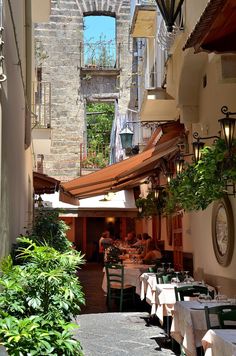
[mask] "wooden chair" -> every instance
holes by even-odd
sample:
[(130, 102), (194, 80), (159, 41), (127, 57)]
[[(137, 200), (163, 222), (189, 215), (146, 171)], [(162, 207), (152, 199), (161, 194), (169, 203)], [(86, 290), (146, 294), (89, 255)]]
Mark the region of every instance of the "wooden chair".
[(111, 263), (107, 263), (106, 262), (105, 267), (107, 282), (107, 294), (108, 310), (110, 310), (111, 306), (111, 300), (114, 299), (119, 300), (119, 311), (121, 312), (123, 308), (123, 301), (127, 299), (131, 299), (131, 297), (134, 303), (134, 298), (135, 296), (134, 291), (134, 287), (130, 285), (125, 285), (124, 282), (124, 266), (120, 264)]
[(175, 293), (176, 301), (184, 301), (184, 298), (187, 297), (195, 297), (199, 295), (200, 294), (208, 294), (208, 288), (204, 286), (191, 285), (189, 286), (174, 287)]
[(218, 305), (220, 306), (210, 307), (205, 306), (205, 315), (206, 319), (207, 329), (225, 329), (223, 328), (232, 329), (236, 329), (236, 305)]

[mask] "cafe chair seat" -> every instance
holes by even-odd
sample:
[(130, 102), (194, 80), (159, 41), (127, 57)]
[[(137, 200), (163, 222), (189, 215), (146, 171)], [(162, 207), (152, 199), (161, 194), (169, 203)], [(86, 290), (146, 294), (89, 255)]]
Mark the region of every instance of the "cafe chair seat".
[(132, 299), (133, 303), (135, 302), (135, 291), (134, 287), (130, 285), (124, 284), (124, 265), (119, 264), (115, 263), (107, 263), (106, 262), (105, 267), (107, 282), (107, 296), (108, 310), (112, 309), (111, 308), (111, 303), (112, 299), (118, 300), (119, 302), (119, 311), (121, 312), (123, 308), (123, 302), (128, 299)]
[[(120, 283), (114, 283), (116, 282), (110, 284), (110, 288), (119, 289), (121, 288)], [(125, 285), (124, 284), (123, 289), (131, 288), (134, 286), (130, 285)]]
[(205, 309), (205, 315), (206, 319), (207, 329), (236, 329), (236, 305), (218, 305), (220, 306), (210, 307), (205, 306), (204, 311)]

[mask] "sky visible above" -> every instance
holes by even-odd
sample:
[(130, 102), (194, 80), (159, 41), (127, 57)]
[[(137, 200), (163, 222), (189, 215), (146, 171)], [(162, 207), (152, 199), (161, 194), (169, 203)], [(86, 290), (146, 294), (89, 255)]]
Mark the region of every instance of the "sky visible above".
[(84, 18), (84, 37), (85, 41), (91, 40), (94, 42), (98, 41), (101, 37), (107, 41), (111, 40), (115, 41), (115, 18), (107, 16), (87, 16), (85, 17)]

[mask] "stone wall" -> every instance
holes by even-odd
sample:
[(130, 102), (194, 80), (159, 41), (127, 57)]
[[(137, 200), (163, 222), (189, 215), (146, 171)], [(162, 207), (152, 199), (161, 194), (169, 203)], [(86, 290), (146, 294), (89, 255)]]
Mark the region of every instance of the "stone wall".
[[(120, 112), (125, 113), (129, 102), (130, 95), (129, 80), (132, 69), (132, 55), (129, 50), (130, 1), (121, 0), (113, 1), (95, 0), (51, 0), (51, 14), (49, 24), (36, 24), (35, 29), (35, 39), (39, 45), (42, 58), (38, 59), (42, 64), (42, 81), (51, 82), (52, 131), (51, 154), (44, 156), (44, 173), (64, 181), (69, 180), (79, 175), (79, 147), (86, 137), (85, 124), (85, 112), (86, 100), (102, 99), (111, 100), (117, 99)], [(81, 71), (81, 43), (83, 43), (83, 21), (84, 15), (113, 15), (116, 19), (117, 44), (121, 42), (119, 86), (118, 87), (116, 74), (108, 76), (104, 74), (95, 75), (89, 80), (84, 80), (84, 75)]]

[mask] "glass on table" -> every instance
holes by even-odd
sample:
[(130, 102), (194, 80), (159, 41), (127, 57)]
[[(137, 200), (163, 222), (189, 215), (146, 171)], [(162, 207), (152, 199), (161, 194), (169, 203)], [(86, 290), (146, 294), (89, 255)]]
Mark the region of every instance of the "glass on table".
[(184, 282), (188, 283), (189, 281), (189, 274), (188, 276), (189, 272), (190, 271), (184, 271), (184, 277), (185, 275), (184, 280)]
[(234, 297), (229, 299), (231, 305), (235, 305), (236, 303), (236, 296), (234, 296)]
[(221, 285), (217, 285), (216, 288), (216, 293), (215, 300), (220, 301), (221, 299), (221, 294), (222, 286)]
[(217, 287), (216, 285), (217, 290), (217, 294), (216, 295), (215, 300), (219, 302), (227, 302), (228, 299), (226, 295), (224, 294), (222, 294), (222, 286), (218, 285)]
[(165, 263), (161, 263), (162, 267), (161, 268), (161, 272), (164, 272), (165, 270)]
[(207, 294), (200, 293), (197, 299), (198, 299), (199, 302), (204, 302), (211, 301), (212, 299), (209, 293)]
[(180, 279), (179, 278), (180, 272), (175, 272), (176, 276), (176, 283), (180, 283)]

